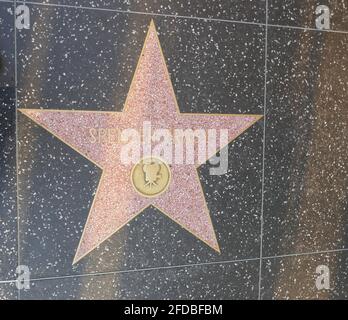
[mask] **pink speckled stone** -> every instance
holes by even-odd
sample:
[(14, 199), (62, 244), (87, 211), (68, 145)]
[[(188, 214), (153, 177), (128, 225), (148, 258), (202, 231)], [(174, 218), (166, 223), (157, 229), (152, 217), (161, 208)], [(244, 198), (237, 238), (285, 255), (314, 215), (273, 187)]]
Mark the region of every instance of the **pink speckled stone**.
[[(154, 24), (151, 23), (145, 43), (123, 112), (72, 111), (21, 109), (23, 113), (100, 167), (103, 172), (88, 219), (75, 256), (74, 263), (78, 261), (130, 221), (150, 205), (154, 205), (165, 214), (212, 248), (219, 252), (219, 247), (200, 183), (195, 165), (177, 165), (173, 163), (171, 167), (172, 179), (167, 191), (154, 198), (146, 198), (137, 193), (132, 186), (130, 176), (133, 165), (126, 165), (120, 162), (120, 144), (116, 139), (112, 144), (92, 143), (89, 132), (90, 128), (114, 128), (118, 130), (129, 128), (135, 128), (141, 132), (144, 121), (151, 121), (153, 131), (157, 128), (176, 129), (228, 129), (230, 141), (234, 139), (259, 119), (259, 115), (234, 115), (184, 114), (179, 112), (175, 97), (161, 49)], [(214, 155), (210, 154), (207, 159)]]

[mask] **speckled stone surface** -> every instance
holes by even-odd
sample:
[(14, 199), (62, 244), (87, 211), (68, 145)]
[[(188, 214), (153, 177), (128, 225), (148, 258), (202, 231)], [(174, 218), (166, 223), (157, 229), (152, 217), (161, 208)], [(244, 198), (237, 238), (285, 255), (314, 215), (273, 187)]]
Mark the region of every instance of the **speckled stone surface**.
[(15, 285), (15, 283), (1, 283), (0, 281), (0, 301), (5, 300), (16, 300), (18, 297), (18, 290)]
[(0, 179), (0, 281), (11, 280), (15, 278), (15, 271), (17, 264), (17, 226), (16, 195), (16, 162), (15, 109), (15, 90), (11, 87), (2, 87), (0, 91), (0, 170), (1, 174)]
[[(63, 0), (43, 1), (29, 5), (31, 28), (16, 31), (18, 87), (15, 92), (15, 41), (13, 3), (0, 0), (0, 125), (0, 299), (118, 299), (259, 299), (348, 299), (347, 259), (348, 238), (347, 187), (347, 144), (348, 40), (345, 1), (288, 1), (268, 0), (269, 20), (266, 51), (266, 1), (160, 1), (116, 1)], [(180, 110), (191, 113), (263, 114), (266, 106), (266, 127), (260, 120), (230, 144), (228, 173), (221, 176), (210, 176), (209, 165), (202, 165), (198, 171), (221, 253), (215, 252), (152, 206), (147, 209), (78, 263), (72, 263), (101, 175), (101, 170), (67, 145), (19, 112), (15, 125), (15, 96), (19, 108), (109, 111), (120, 111), (123, 107), (151, 18), (154, 19)], [(303, 31), (303, 27), (314, 28), (314, 12), (316, 4), (327, 4), (332, 9), (331, 28), (337, 32)], [(31, 289), (19, 293), (14, 283), (3, 282), (14, 279), (16, 264), (27, 265), (32, 273)], [(317, 265), (327, 265), (330, 270), (331, 286), (329, 290), (318, 290), (315, 285)], [(16, 128), (18, 132), (18, 191), (16, 188), (15, 155)], [(17, 226), (16, 191), (18, 195), (19, 230)], [(268, 67), (265, 87), (265, 61)], [(127, 13), (118, 10), (132, 10)]]
[(348, 147), (347, 140), (341, 138), (348, 133), (347, 118), (347, 105), (348, 97), (347, 83), (348, 55), (348, 34), (307, 32), (295, 30), (271, 29), (269, 35), (268, 85), (265, 165), (264, 255), (274, 255), (346, 248), (348, 245), (347, 230), (348, 223), (347, 170)]
[(206, 300), (217, 299), (239, 300), (252, 299), (257, 299), (257, 288), (255, 284), (257, 280), (258, 261), (250, 261), (230, 264), (218, 264), (211, 266), (203, 266), (205, 265), (168, 269), (165, 270), (161, 269), (145, 271), (128, 272), (104, 276), (76, 277), (65, 279), (58, 279), (35, 281), (30, 290), (21, 292), (24, 299), (162, 299), (166, 300), (181, 299), (202, 299)]
[(0, 42), (0, 87), (5, 87), (14, 86), (15, 81), (15, 77), (14, 70), (15, 69), (14, 56), (15, 51), (14, 48), (14, 27), (13, 10), (13, 6), (9, 3), (0, 3), (0, 35), (1, 33)]
[[(18, 107), (62, 109), (121, 110), (124, 104), (129, 87), (145, 38), (151, 16), (110, 12), (50, 7), (32, 6), (31, 11), (32, 29), (18, 32)], [(157, 16), (155, 20), (156, 25), (181, 110), (186, 112), (247, 113), (257, 114), (263, 112), (263, 94), (264, 28), (259, 26), (212, 21), (207, 22), (190, 19), (168, 18)], [(213, 58), (206, 52), (212, 52)]]
[[(311, 255), (270, 259), (263, 260), (264, 269), (263, 280), (263, 290), (262, 299), (315, 299), (334, 300), (332, 299), (344, 300), (348, 300), (348, 251), (343, 252)], [(327, 266), (330, 272), (329, 283), (329, 289), (323, 288), (317, 289), (316, 281), (320, 271), (316, 274), (318, 266)]]
[(348, 5), (346, 0), (305, 0), (307, 1), (299, 0), (269, 0), (269, 23), (290, 26), (312, 28), (316, 29), (316, 25), (315, 21), (317, 16), (316, 11), (317, 6), (324, 5), (330, 9), (330, 29), (335, 30), (348, 31), (348, 17), (347, 15)]
[(14, 86), (15, 82), (14, 67), (14, 23), (11, 4), (4, 3), (0, 3), (0, 102), (0, 282), (14, 279), (17, 262), (17, 229), (16, 192), (16, 138), (15, 134), (16, 130), (15, 111), (15, 91)]
[(159, 14), (180, 15), (207, 18), (214, 18), (253, 22), (265, 22), (265, 0), (250, 0), (246, 1), (232, 0), (228, 1), (220, 0), (208, 1), (210, 0), (163, 0), (159, 1), (127, 0), (105, 0), (101, 1), (95, 0), (35, 0), (31, 2), (54, 4), (60, 4), (72, 6), (79, 6), (99, 8), (104, 8), (127, 11), (152, 13)]

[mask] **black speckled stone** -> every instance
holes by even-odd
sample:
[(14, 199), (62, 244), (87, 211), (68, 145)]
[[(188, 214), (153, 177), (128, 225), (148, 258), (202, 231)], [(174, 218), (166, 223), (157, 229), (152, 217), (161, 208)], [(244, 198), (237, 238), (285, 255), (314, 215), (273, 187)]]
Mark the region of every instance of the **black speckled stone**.
[(0, 281), (0, 301), (7, 300), (17, 300), (18, 298), (18, 290), (14, 282), (8, 283), (1, 283)]
[(2, 87), (0, 90), (0, 175), (0, 281), (11, 280), (15, 278), (15, 270), (17, 266), (17, 221), (16, 198), (16, 147), (15, 108), (15, 92), (14, 88), (8, 87)]
[[(151, 16), (75, 9), (31, 6), (31, 29), (18, 31), (18, 95), (20, 107), (41, 108), (111, 110), (119, 110), (123, 107), (151, 18)], [(154, 18), (180, 107), (184, 111), (240, 113), (262, 113), (263, 107), (264, 73), (264, 28), (259, 26), (218, 22), (210, 22), (188, 19), (153, 17)]]
[(318, 33), (314, 31), (305, 32), (296, 30), (272, 29), (269, 34), (269, 45), (267, 115), (265, 165), (264, 246), (264, 256), (345, 248), (348, 244), (347, 229), (348, 224), (347, 205), (347, 174), (348, 170), (347, 161), (348, 156), (347, 139), (342, 138), (347, 135), (347, 112), (346, 103), (348, 99), (347, 85), (348, 81), (348, 35), (333, 33)]
[[(331, 299), (346, 300), (348, 297), (348, 256), (347, 252), (308, 255), (271, 259), (263, 261), (262, 289), (262, 299)], [(329, 269), (329, 289), (317, 288), (316, 281), (319, 275), (316, 272), (318, 266), (327, 266)]]
[(166, 300), (181, 299), (202, 299), (206, 300), (215, 299), (257, 299), (259, 261), (248, 261), (239, 263), (203, 266), (196, 266), (168, 269), (161, 269), (145, 271), (128, 272), (111, 275), (89, 276), (60, 279), (33, 281), (30, 291), (22, 292), (21, 297), (25, 299), (119, 299), (162, 299)]
[(0, 2), (0, 61), (0, 87), (13, 87), (15, 84), (15, 74), (14, 51), (14, 25), (13, 8), (13, 4), (10, 3)]
[(269, 0), (269, 23), (290, 26), (312, 28), (316, 28), (316, 8), (320, 5), (325, 5), (329, 7), (331, 15), (330, 20), (330, 30), (348, 31), (348, 14), (347, 16), (348, 5), (346, 0), (305, 0), (307, 1), (299, 0)]
[(245, 1), (233, 0), (228, 1), (222, 0), (216, 0), (212, 1), (206, 0), (151, 0), (147, 1), (141, 0), (106, 0), (102, 1), (94, 0), (35, 0), (31, 2), (79, 6), (112, 9), (117, 10), (123, 10), (135, 12), (152, 13), (158, 14), (177, 15), (195, 17), (210, 18), (232, 20), (252, 22), (265, 22), (265, 14), (266, 0), (249, 0)]

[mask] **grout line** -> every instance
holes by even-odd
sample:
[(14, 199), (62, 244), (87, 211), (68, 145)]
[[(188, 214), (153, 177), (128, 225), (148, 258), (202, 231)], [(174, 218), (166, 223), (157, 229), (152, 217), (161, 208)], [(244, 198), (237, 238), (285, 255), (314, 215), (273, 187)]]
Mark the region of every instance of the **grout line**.
[(266, 0), (266, 8), (265, 13), (266, 11), (265, 28), (265, 40), (264, 51), (265, 49), (264, 56), (265, 57), (264, 64), (264, 103), (263, 126), (263, 139), (262, 162), (262, 176), (261, 199), (261, 203), (260, 226), (260, 256), (259, 272), (258, 295), (258, 300), (261, 300), (261, 294), (262, 272), (263, 246), (264, 219), (263, 215), (264, 213), (264, 203), (265, 181), (265, 161), (266, 139), (266, 126), (267, 104), (267, 77), (268, 45), (268, 0)]
[[(89, 10), (109, 12), (113, 12), (127, 14), (133, 14), (154, 16), (163, 17), (167, 17), (185, 19), (199, 20), (206, 21), (225, 22), (230, 23), (261, 26), (266, 26), (266, 23), (261, 22), (257, 22), (236, 20), (202, 17), (189, 16), (172, 14), (160, 13), (147, 12), (128, 10), (117, 9), (96, 7), (78, 6), (62, 4), (46, 3), (42, 3), (30, 1), (20, 0), (15, 0), (19, 3), (24, 3), (32, 5), (51, 7), (55, 7), (76, 9)], [(348, 31), (342, 30), (320, 30), (315, 28), (295, 26), (284, 25), (272, 24), (267, 23), (267, 27), (278, 28), (282, 28), (299, 30), (306, 31), (312, 31), (328, 33), (333, 33), (348, 34)], [(7, 0), (0, 0), (0, 2), (11, 2), (13, 1)]]
[(262, 26), (264, 24), (260, 22), (245, 21), (237, 20), (223, 19), (208, 17), (201, 17), (181, 15), (165, 13), (160, 13), (148, 12), (129, 10), (116, 9), (108, 8), (96, 7), (78, 6), (62, 4), (45, 3), (41, 3), (29, 1), (21, 0), (17, 0), (17, 2), (26, 3), (26, 4), (43, 6), (50, 7), (55, 7), (75, 9), (90, 10), (94, 11), (113, 12), (125, 14), (133, 14), (153, 16), (166, 17), (177, 18), (197, 20), (210, 21), (225, 22), (252, 25)]
[[(0, 280), (0, 284), (5, 284), (14, 283), (18, 281), (16, 280), (2, 280), (1, 282)], [(1, 3), (1, 0), (0, 1)]]
[[(36, 278), (30, 280), (32, 281), (37, 281), (50, 280), (72, 278), (78, 278), (87, 276), (97, 276), (112, 275), (128, 273), (144, 272), (148, 271), (165, 270), (193, 267), (206, 266), (228, 264), (237, 263), (260, 260), (259, 258), (246, 258), (248, 259), (227, 260), (202, 263), (177, 265), (157, 267), (143, 268), (138, 269), (124, 270), (105, 272), (101, 272), (72, 275), (64, 276), (51, 277), (41, 278)], [(328, 253), (343, 252), (348, 251), (348, 249), (334, 249), (336, 250), (320, 251), (309, 252), (301, 253), (297, 253), (284, 255), (263, 257), (261, 260), (283, 258), (286, 257), (303, 256), (308, 255), (323, 254)]]
[(236, 263), (246, 262), (251, 261), (256, 261), (260, 258), (249, 258), (247, 259), (242, 259), (236, 260), (211, 262), (201, 263), (189, 264), (177, 265), (173, 265), (158, 267), (141, 268), (137, 269), (125, 270), (96, 273), (79, 274), (75, 275), (62, 276), (42, 278), (36, 278), (30, 280), (32, 281), (52, 280), (56, 279), (75, 278), (89, 276), (96, 276), (111, 275), (129, 273), (144, 272), (149, 271), (166, 270), (182, 268), (202, 266), (218, 265)]
[(323, 29), (322, 30), (314, 28), (307, 27), (293, 26), (284, 25), (274, 24), (268, 24), (268, 27), (277, 28), (283, 28), (299, 30), (306, 31), (314, 31), (328, 33), (333, 33), (348, 34), (348, 31), (340, 30), (335, 30), (331, 29), (327, 30)]
[[(17, 39), (16, 16), (15, 11), (17, 4), (17, 0), (14, 0), (13, 3), (14, 9), (13, 13), (14, 17), (14, 56), (15, 70), (14, 68), (15, 76), (15, 127), (16, 135), (15, 143), (16, 153), (16, 200), (17, 222), (17, 266), (21, 265), (20, 264), (20, 239), (19, 232), (20, 234), (19, 228), (20, 224), (19, 219), (19, 195), (18, 180), (19, 182), (18, 175), (18, 161), (19, 157), (18, 148), (18, 114), (17, 110), (18, 104), (18, 99), (17, 90), (18, 86), (17, 81), (18, 81), (17, 60)], [(18, 286), (17, 291), (17, 299), (20, 300), (20, 290)]]
[[(261, 259), (259, 257), (255, 258), (251, 258), (231, 260), (218, 261), (202, 263), (177, 265), (145, 268), (104, 272), (100, 272), (80, 274), (61, 276), (57, 276), (38, 278), (32, 278), (31, 281), (57, 280), (62, 279), (76, 278), (87, 277), (122, 274), (127, 273), (131, 273), (151, 271), (162, 270), (166, 270), (182, 268), (193, 267), (228, 264), (237, 263), (252, 261), (257, 261)], [(309, 252), (288, 254), (271, 256), (264, 256), (261, 260), (275, 259), (279, 259), (289, 257), (303, 256), (310, 255), (336, 253), (344, 252), (348, 252), (348, 248), (341, 249), (337, 249), (322, 251), (315, 251)], [(6, 280), (4, 281), (0, 281), (0, 284), (14, 283), (18, 280)]]
[(277, 259), (289, 257), (303, 256), (308, 255), (323, 254), (332, 253), (347, 252), (348, 250), (348, 248), (344, 248), (340, 249), (334, 249), (330, 250), (316, 251), (299, 253), (287, 254), (271, 256), (266, 256), (262, 258), (263, 260), (270, 259)]
[[(8, 284), (15, 283), (18, 281), (16, 280), (3, 280), (5, 281), (0, 281), (0, 285), (4, 284)], [(1, 0), (0, 1), (1, 3)]]
[[(61, 279), (77, 278), (86, 277), (100, 276), (121, 274), (128, 273), (144, 272), (148, 271), (165, 270), (193, 267), (206, 266), (228, 264), (237, 263), (260, 260), (261, 259), (257, 258), (249, 258), (247, 259), (230, 260), (222, 261), (209, 262), (203, 263), (190, 264), (167, 266), (158, 267), (142, 268), (138, 269), (124, 270), (105, 272), (100, 272), (81, 274), (63, 276), (36, 278), (31, 279), (31, 281), (58, 280)], [(348, 249), (334, 249), (336, 250), (320, 251), (301, 253), (290, 254), (277, 256), (271, 256), (263, 257), (261, 260), (271, 259), (299, 256), (311, 255), (320, 254), (340, 252), (348, 251)]]

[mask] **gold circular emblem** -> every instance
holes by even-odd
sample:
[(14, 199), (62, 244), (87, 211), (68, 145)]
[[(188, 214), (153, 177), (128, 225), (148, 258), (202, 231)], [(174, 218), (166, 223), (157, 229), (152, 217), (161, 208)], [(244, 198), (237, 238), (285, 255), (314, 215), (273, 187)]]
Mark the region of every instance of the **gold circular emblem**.
[(131, 178), (133, 186), (137, 192), (146, 197), (154, 197), (159, 195), (165, 191), (169, 185), (171, 177), (170, 169), (168, 165), (163, 161), (157, 158), (153, 157), (149, 157), (141, 160), (133, 167), (131, 174)]

